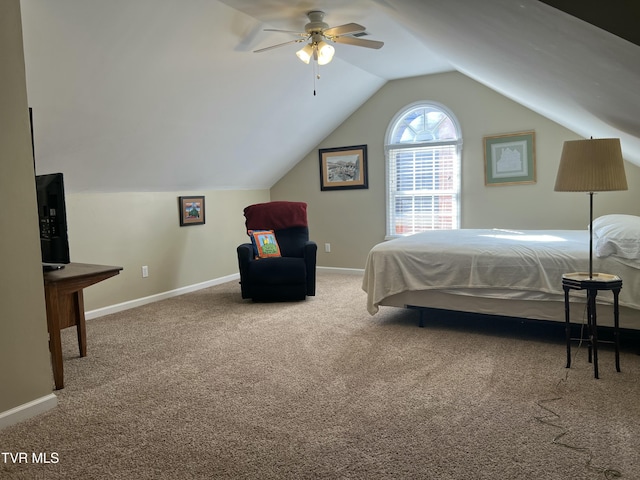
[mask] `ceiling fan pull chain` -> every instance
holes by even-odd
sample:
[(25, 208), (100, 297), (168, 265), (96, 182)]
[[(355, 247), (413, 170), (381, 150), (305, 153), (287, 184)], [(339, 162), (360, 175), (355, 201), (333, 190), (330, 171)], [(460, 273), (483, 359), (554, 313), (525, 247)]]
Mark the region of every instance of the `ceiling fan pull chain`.
[(313, 76), (313, 84), (314, 86), (313, 95), (316, 96), (316, 79), (319, 79), (319, 73), (316, 73), (316, 69), (320, 70), (319, 69), (319, 65), (318, 67), (317, 62), (313, 62), (312, 72)]

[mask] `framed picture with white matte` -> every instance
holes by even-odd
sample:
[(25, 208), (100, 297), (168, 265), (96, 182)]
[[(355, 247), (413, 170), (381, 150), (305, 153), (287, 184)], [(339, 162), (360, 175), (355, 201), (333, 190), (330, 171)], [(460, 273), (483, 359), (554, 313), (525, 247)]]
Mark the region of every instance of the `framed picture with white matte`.
[(483, 137), (485, 168), (485, 186), (493, 186), (527, 184), (536, 184), (535, 135), (534, 131), (521, 132)]

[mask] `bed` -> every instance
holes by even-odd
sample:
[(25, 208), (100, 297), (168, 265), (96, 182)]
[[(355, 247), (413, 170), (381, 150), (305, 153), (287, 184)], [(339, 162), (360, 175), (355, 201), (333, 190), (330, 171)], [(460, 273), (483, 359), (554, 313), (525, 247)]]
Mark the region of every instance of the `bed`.
[[(463, 229), (458, 230), (436, 230), (390, 240), (374, 246), (368, 254), (362, 288), (367, 294), (367, 309), (373, 316), (381, 306), (408, 307), (423, 307), (542, 320), (565, 321), (562, 274), (589, 271), (589, 230), (518, 230), (496, 229)], [(620, 310), (620, 328), (640, 329), (640, 216), (614, 214), (600, 217), (593, 221), (593, 271), (618, 275), (624, 282), (619, 298)], [(613, 325), (612, 307), (598, 310), (599, 325)], [(598, 293), (598, 304), (612, 305), (614, 295), (609, 291)], [(585, 314), (582, 308), (571, 308), (572, 322), (581, 323)], [(585, 292), (571, 291), (570, 301), (585, 303)]]

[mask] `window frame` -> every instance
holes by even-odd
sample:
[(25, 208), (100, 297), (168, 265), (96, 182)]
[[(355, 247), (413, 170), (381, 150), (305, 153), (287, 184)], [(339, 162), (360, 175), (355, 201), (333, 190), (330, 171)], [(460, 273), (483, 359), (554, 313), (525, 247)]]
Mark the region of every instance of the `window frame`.
[[(459, 229), (461, 222), (460, 216), (461, 196), (462, 147), (463, 143), (461, 128), (458, 119), (449, 108), (438, 102), (427, 100), (413, 102), (405, 106), (396, 113), (388, 125), (385, 135), (384, 147), (385, 161), (385, 182), (386, 192), (385, 207), (386, 226), (385, 239), (391, 239), (406, 236), (411, 234), (399, 234), (395, 232), (395, 219), (392, 215), (392, 210), (396, 207), (390, 203), (396, 199), (391, 190), (391, 179), (396, 177), (397, 171), (390, 172), (390, 152), (404, 149), (415, 150), (426, 147), (445, 147), (450, 146), (455, 148), (455, 158), (453, 188), (451, 194), (454, 198), (455, 205), (452, 214), (456, 217), (452, 229)], [(400, 121), (417, 108), (433, 108), (439, 110), (449, 118), (453, 124), (456, 135), (456, 139), (441, 141), (442, 140), (413, 143), (391, 144), (392, 137)], [(425, 195), (426, 190), (416, 190), (410, 195), (414, 198), (421, 194)]]

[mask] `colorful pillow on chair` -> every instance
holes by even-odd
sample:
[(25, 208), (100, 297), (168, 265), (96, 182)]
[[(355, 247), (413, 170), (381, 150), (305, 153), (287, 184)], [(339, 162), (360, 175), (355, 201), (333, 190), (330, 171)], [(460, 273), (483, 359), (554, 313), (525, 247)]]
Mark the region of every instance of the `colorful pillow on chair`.
[(248, 233), (252, 242), (255, 257), (257, 258), (280, 257), (281, 255), (279, 247), (273, 230), (249, 230)]

